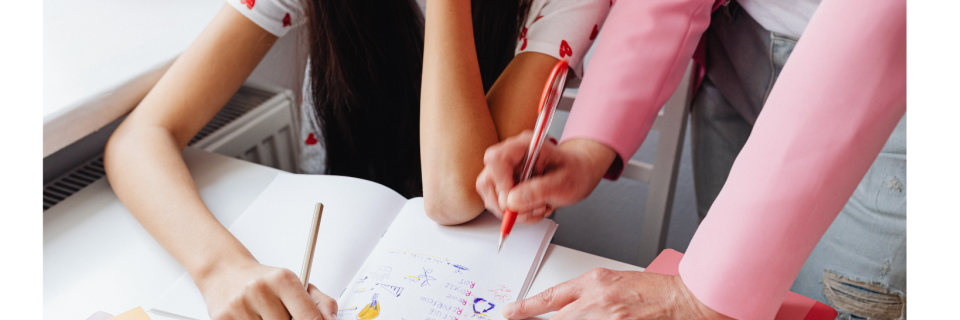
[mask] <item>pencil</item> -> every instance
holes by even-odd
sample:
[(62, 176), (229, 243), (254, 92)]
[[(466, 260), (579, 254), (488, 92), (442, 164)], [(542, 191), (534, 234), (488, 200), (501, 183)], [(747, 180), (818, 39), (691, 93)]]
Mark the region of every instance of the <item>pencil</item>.
[(323, 209), (323, 203), (317, 203), (315, 207), (313, 218), (309, 232), (307, 245), (300, 277), (305, 289), (308, 289), (308, 286), (311, 267), (317, 240), (317, 237)]

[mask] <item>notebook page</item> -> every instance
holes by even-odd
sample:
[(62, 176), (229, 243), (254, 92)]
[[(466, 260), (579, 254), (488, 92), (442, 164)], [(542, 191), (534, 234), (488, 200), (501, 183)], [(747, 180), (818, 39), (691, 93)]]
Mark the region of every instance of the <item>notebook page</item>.
[[(338, 297), (407, 200), (385, 186), (364, 180), (346, 177), (321, 175), (299, 175), (280, 173), (228, 230), (241, 241), (260, 263), (289, 269), (300, 274), (315, 204), (321, 202), (324, 206), (310, 278), (310, 282), (331, 297)], [(152, 312), (160, 314), (171, 314), (197, 319), (209, 319), (205, 304), (200, 293), (187, 273), (152, 307)]]
[(487, 212), (471, 222), (457, 226), (441, 226), (429, 219), (424, 212), (422, 197), (409, 200), (338, 300), (340, 319), (480, 319), (502, 319), (500, 312), (507, 303), (514, 301), (528, 288), (542, 256), (557, 226), (551, 219), (532, 225), (517, 224), (501, 250), (497, 254), (500, 220)]
[(538, 272), (547, 249), (549, 246), (558, 226), (555, 222), (549, 224), (549, 228), (544, 236), (543, 242), (537, 252), (536, 259), (532, 265), (525, 282), (523, 289), (518, 294), (516, 300), (518, 300), (526, 298), (529, 290)]

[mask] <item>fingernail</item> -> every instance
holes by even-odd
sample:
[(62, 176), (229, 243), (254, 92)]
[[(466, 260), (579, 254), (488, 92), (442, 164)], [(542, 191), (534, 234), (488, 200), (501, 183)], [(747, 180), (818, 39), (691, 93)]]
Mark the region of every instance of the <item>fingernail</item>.
[(507, 194), (506, 201), (507, 207), (511, 206), (512, 205), (516, 206), (518, 204), (524, 203), (522, 199), (521, 192), (519, 191), (512, 191)]

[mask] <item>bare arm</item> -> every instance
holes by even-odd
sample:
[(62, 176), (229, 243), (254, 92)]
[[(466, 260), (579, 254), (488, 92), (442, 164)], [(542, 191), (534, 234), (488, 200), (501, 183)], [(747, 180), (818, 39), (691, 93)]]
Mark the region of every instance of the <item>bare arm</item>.
[[(225, 5), (210, 24), (178, 59), (112, 136), (107, 146), (105, 160), (108, 177), (117, 195), (138, 220), (171, 255), (180, 262), (195, 279), (204, 279), (218, 263), (241, 258), (253, 259), (249, 253), (215, 218), (203, 203), (181, 156), (182, 151), (190, 140), (219, 110), (239, 87), (277, 39), (238, 13), (231, 7)], [(245, 50), (221, 50), (221, 48), (248, 48)]]
[[(220, 224), (204, 204), (181, 156), (182, 151), (190, 140), (219, 110), (242, 84), (278, 38), (267, 32), (226, 4), (213, 20), (172, 66), (111, 137), (105, 150), (105, 162), (108, 179), (119, 198), (141, 224), (189, 273), (203, 293), (213, 316), (230, 311), (216, 310), (216, 297), (236, 295), (238, 290), (216, 280), (230, 277), (244, 281), (269, 271), (281, 286), (296, 278), (295, 274), (264, 269), (241, 243)], [(292, 313), (303, 315), (319, 315), (319, 311), (313, 313), (307, 312), (314, 307), (306, 293), (287, 290), (280, 296), (295, 297), (287, 306)]]
[(469, 1), (456, 0), (428, 1), (425, 36), (424, 61), (421, 100), (421, 157), (423, 172), (424, 195), (427, 214), (440, 224), (459, 224), (473, 219), (484, 210), (484, 204), (476, 190), (476, 177), (483, 168), (483, 155), (486, 148), (506, 138), (532, 128), (535, 122), (537, 105), (544, 83), (557, 59), (544, 54), (533, 52), (520, 54), (512, 60), (485, 97), (474, 43)]

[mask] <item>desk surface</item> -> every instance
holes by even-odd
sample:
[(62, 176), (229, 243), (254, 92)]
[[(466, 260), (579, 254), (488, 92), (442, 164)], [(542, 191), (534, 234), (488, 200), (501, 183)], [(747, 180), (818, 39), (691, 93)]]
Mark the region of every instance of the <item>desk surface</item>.
[[(99, 311), (117, 314), (138, 306), (148, 307), (159, 300), (166, 291), (183, 274), (184, 269), (156, 243), (119, 201), (104, 178), (44, 212), (43, 292), (45, 319), (82, 320)], [(184, 153), (184, 157), (205, 202), (221, 223), (229, 226), (271, 181), (279, 170), (195, 149), (189, 148)], [(638, 267), (556, 245), (550, 245), (540, 270), (530, 289), (532, 295), (598, 267), (620, 270), (643, 270)], [(150, 314), (155, 319), (161, 319), (156, 315)]]

